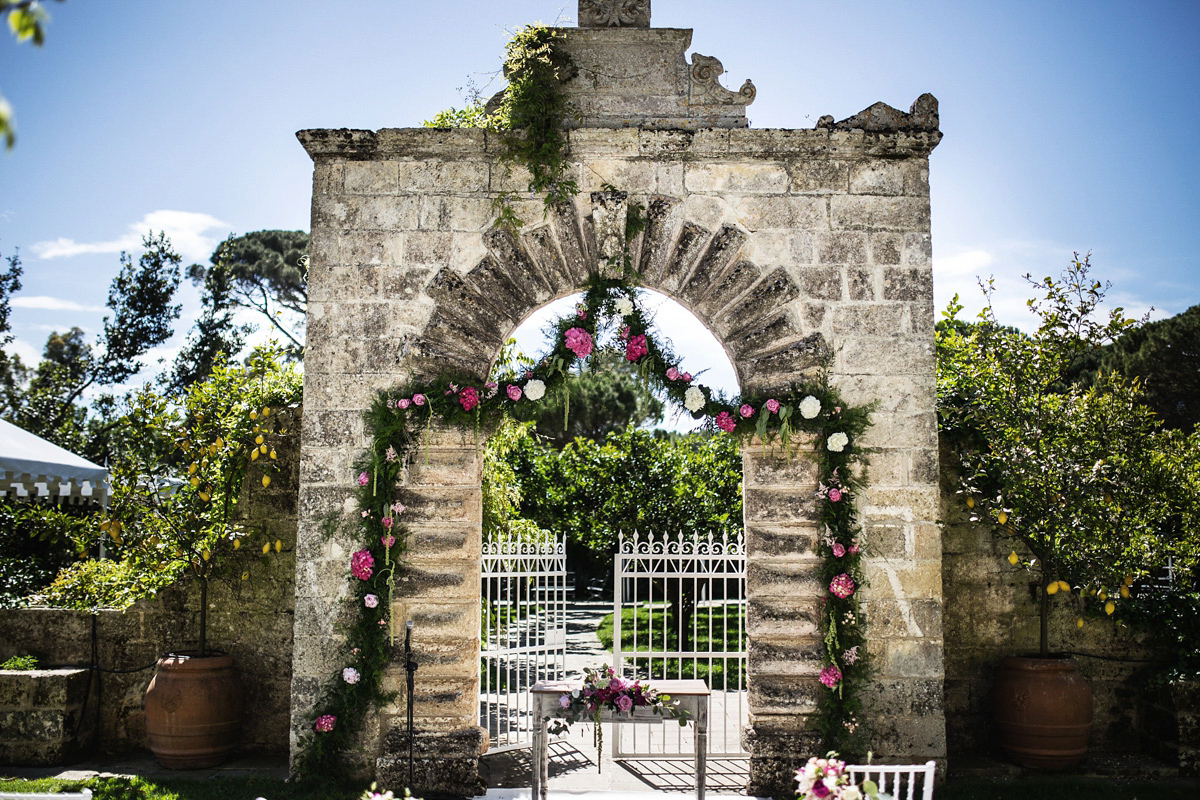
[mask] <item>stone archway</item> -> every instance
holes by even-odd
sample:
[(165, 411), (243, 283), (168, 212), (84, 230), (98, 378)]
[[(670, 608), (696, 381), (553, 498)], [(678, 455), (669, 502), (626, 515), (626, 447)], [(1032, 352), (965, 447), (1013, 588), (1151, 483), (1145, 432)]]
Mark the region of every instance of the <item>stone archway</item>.
[[(860, 505), (869, 551), (869, 589), (863, 594), (877, 672), (864, 701), (877, 729), (876, 756), (906, 760), (945, 757), (942, 703), (941, 569), (933, 376), (933, 318), (927, 157), (938, 141), (935, 100), (923, 96), (908, 115), (879, 104), (840, 124), (824, 120), (816, 130), (746, 131), (705, 60), (699, 75), (682, 61), (690, 31), (618, 29), (566, 31), (579, 61), (638, 51), (678, 53), (680, 68), (662, 79), (687, 94), (677, 118), (635, 109), (646, 98), (646, 72), (626, 96), (601, 81), (577, 89), (583, 126), (570, 132), (571, 172), (582, 192), (543, 219), (540, 199), (518, 203), (517, 213), (531, 223), (516, 235), (492, 229), (492, 197), (522, 185), (496, 162), (494, 145), (484, 131), (420, 129), (303, 131), (298, 135), (315, 162), (296, 592), (293, 730), (300, 733), (321, 681), (337, 667), (336, 624), (345, 587), (345, 543), (321, 537), (322, 520), (349, 507), (352, 459), (366, 445), (360, 417), (376, 391), (407, 379), (454, 370), (483, 377), (504, 339), (531, 310), (575, 290), (623, 239), (626, 202), (644, 203), (651, 226), (631, 243), (641, 282), (688, 306), (725, 345), (743, 388), (765, 391), (786, 385), (830, 355), (831, 378), (851, 403), (880, 402), (868, 444), (875, 447), (871, 486)], [(416, 694), (418, 787), (466, 794), (480, 789), (476, 768), (483, 735), (475, 720), (478, 673), (479, 463), (473, 432), (436, 431), (408, 469), (405, 490), (413, 532), (393, 611), (412, 621), (420, 669)], [(751, 792), (772, 795), (789, 789), (794, 767), (816, 749), (807, 721), (815, 709), (820, 652), (815, 610), (824, 589), (815, 582), (813, 470), (803, 459), (784, 460), (751, 447), (744, 452), (748, 565)], [(390, 788), (408, 782), (402, 699), (370, 721), (358, 758)], [(621, 101), (634, 107), (617, 129), (608, 115)], [(389, 685), (403, 686), (402, 658), (396, 651)]]

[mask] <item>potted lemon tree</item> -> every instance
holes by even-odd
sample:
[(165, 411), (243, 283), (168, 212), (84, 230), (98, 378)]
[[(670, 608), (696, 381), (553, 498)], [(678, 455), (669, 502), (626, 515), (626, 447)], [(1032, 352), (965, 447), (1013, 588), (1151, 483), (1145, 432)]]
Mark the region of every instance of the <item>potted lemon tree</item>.
[(1002, 659), (993, 693), (995, 719), (1005, 749), (1014, 760), (1030, 766), (1063, 767), (1077, 763), (1086, 752), (1092, 717), (1092, 691), (1072, 660), (1052, 651), (1048, 632), (1054, 594), (1080, 593), (1111, 615), (1135, 578), (1148, 575), (1172, 554), (1193, 560), (1188, 543), (1165, 541), (1158, 535), (1170, 504), (1165, 501), (1169, 483), (1162, 471), (1162, 435), (1151, 412), (1141, 403), (1139, 385), (1118, 375), (1100, 375), (1086, 383), (1077, 379), (1102, 347), (1138, 324), (1117, 308), (1103, 314), (1100, 308), (1108, 287), (1090, 277), (1088, 260), (1076, 258), (1059, 279), (1030, 280), (1043, 296), (1027, 302), (1039, 325), (1031, 334), (1000, 325), (995, 316), (990, 282), (983, 286), (987, 304), (976, 323), (960, 321), (957, 295), (937, 328), (939, 424), (952, 443), (962, 477), (961, 494), (973, 520), (990, 525), (1015, 541), (1010, 563), (1030, 569), (1035, 579), (1040, 621), (1037, 651)]
[(210, 583), (219, 578), (247, 580), (253, 561), (279, 552), (283, 544), (266, 530), (248, 525), (242, 507), (247, 480), (268, 487), (278, 470), (276, 443), (284, 431), (282, 413), (299, 402), (300, 378), (293, 368), (281, 366), (275, 351), (259, 351), (243, 365), (217, 364), (210, 377), (191, 386), (179, 404), (146, 390), (136, 396), (127, 422), (156, 443), (130, 447), (113, 470), (114, 491), (109, 515), (101, 525), (110, 545), (133, 572), (192, 578), (198, 589), (198, 627), (190, 632), (181, 627), (181, 645), (162, 656), (146, 693), (146, 726), (150, 749), (165, 767), (194, 768), (218, 764), (238, 745), (243, 696), (232, 657), (213, 647), (208, 635)]

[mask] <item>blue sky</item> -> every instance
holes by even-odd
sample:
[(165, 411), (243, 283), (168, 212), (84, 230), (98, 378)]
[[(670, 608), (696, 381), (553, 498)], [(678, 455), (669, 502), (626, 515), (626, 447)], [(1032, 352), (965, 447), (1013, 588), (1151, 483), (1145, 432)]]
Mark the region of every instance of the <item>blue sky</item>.
[[(957, 291), (978, 309), (975, 275), (995, 275), (1002, 317), (1019, 324), (1025, 291), (1019, 276), (1058, 273), (1075, 251), (1091, 251), (1096, 275), (1115, 284), (1111, 297), (1133, 312), (1168, 316), (1200, 302), (1200, 103), (1200, 2), (1046, 2), (954, 0), (857, 2), (653, 0), (653, 25), (694, 28), (693, 50), (722, 60), (727, 87), (752, 78), (759, 93), (747, 112), (754, 128), (810, 128), (823, 113), (842, 119), (880, 100), (904, 110), (926, 90), (939, 97), (944, 140), (930, 157), (936, 298), (939, 309)], [(0, 156), (0, 253), (20, 249), (26, 277), (13, 314), (17, 351), (27, 358), (39, 352), (50, 329), (98, 329), (119, 249), (134, 249), (147, 228), (166, 229), (188, 262), (204, 260), (225, 235), (267, 228), (308, 229), (311, 162), (293, 136), (298, 128), (415, 126), (445, 106), (463, 104), (457, 87), (490, 81), (500, 63), (507, 30), (534, 21), (574, 20), (575, 2), (482, 0), (313, 2), (305, 0), (112, 1), (49, 3), (52, 18), (43, 49), (0, 39), (0, 89), (16, 110), (17, 148)], [(663, 314), (679, 350), (691, 339)], [(184, 298), (185, 318), (197, 313), (197, 298), (190, 289)]]

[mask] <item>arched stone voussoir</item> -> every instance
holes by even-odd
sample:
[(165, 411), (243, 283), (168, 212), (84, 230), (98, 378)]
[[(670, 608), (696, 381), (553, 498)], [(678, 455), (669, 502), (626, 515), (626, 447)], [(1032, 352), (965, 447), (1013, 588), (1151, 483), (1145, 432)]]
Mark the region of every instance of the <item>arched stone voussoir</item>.
[(740, 332), (760, 325), (780, 309), (800, 296), (800, 290), (784, 268), (778, 267), (762, 278), (743, 296), (725, 307), (713, 316), (713, 327), (722, 338), (733, 339)]
[(502, 297), (501, 303), (529, 305), (543, 302), (551, 296), (552, 286), (537, 263), (530, 256), (516, 236), (506, 229), (493, 228), (483, 233), (482, 240), (491, 257), (482, 260), (466, 276), (484, 296), (491, 298), (495, 295)]
[(680, 295), (691, 307), (698, 307), (720, 283), (726, 272), (735, 261), (748, 237), (744, 231), (733, 225), (725, 225), (709, 241), (705, 250), (697, 260), (690, 277), (680, 290)]
[(749, 391), (768, 392), (774, 390), (784, 390), (804, 378), (813, 376), (828, 364), (831, 348), (821, 333), (812, 333), (805, 337), (775, 350), (755, 356), (735, 359), (741, 385)]

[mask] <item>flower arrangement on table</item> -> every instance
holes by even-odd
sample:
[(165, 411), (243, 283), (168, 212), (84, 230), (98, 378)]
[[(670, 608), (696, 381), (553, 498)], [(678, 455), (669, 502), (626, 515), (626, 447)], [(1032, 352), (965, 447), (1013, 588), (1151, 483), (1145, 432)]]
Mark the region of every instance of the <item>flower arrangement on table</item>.
[[(567, 376), (601, 348), (611, 349), (635, 366), (647, 382), (712, 430), (781, 447), (790, 459), (793, 436), (803, 435), (814, 444), (811, 454), (817, 463), (821, 574), (830, 591), (820, 606), (824, 664), (819, 680), (825, 686), (814, 721), (826, 747), (852, 752), (861, 750), (856, 691), (867, 673), (865, 632), (855, 593), (864, 585), (856, 501), (865, 482), (866, 453), (858, 444), (869, 425), (872, 406), (849, 406), (823, 376), (776, 391), (729, 398), (698, 382), (653, 328), (652, 321), (639, 302), (638, 290), (627, 280), (592, 275), (581, 302), (549, 329), (554, 347), (526, 369), (485, 381), (462, 375), (444, 375), (378, 392), (364, 419), (373, 443), (354, 465), (363, 545), (347, 562), (359, 611), (347, 632), (344, 663), (336, 668), (314, 705), (313, 732), (303, 740), (296, 771), (310, 775), (336, 774), (368, 709), (390, 698), (382, 685), (393, 627), (391, 616), (393, 569), (408, 540), (398, 491), (403, 465), (416, 449), (423, 430), (435, 424), (487, 430), (522, 407), (559, 390), (567, 400)], [(606, 705), (613, 677), (596, 671), (591, 692), (579, 707), (593, 716)], [(667, 714), (666, 697), (627, 687), (611, 695), (611, 704), (645, 701)], [(570, 703), (560, 721), (566, 725), (572, 713)]]
[(811, 757), (806, 765), (798, 771), (796, 776), (798, 800), (893, 800), (890, 794), (879, 792), (877, 785), (868, 779), (860, 785), (852, 782), (846, 763), (839, 760), (837, 751), (830, 751), (825, 758)]
[[(544, 718), (549, 734), (567, 733), (572, 723), (589, 720), (594, 723), (594, 743), (599, 754), (602, 745), (602, 728), (600, 723), (605, 712), (633, 715), (636, 708), (647, 708), (657, 715), (677, 720), (681, 726), (686, 724), (690, 714), (667, 694), (663, 694), (637, 680), (629, 681), (607, 664), (598, 669), (586, 668), (582, 687), (562, 694), (559, 699), (559, 711), (553, 716)], [(602, 760), (597, 757), (598, 770)]]

